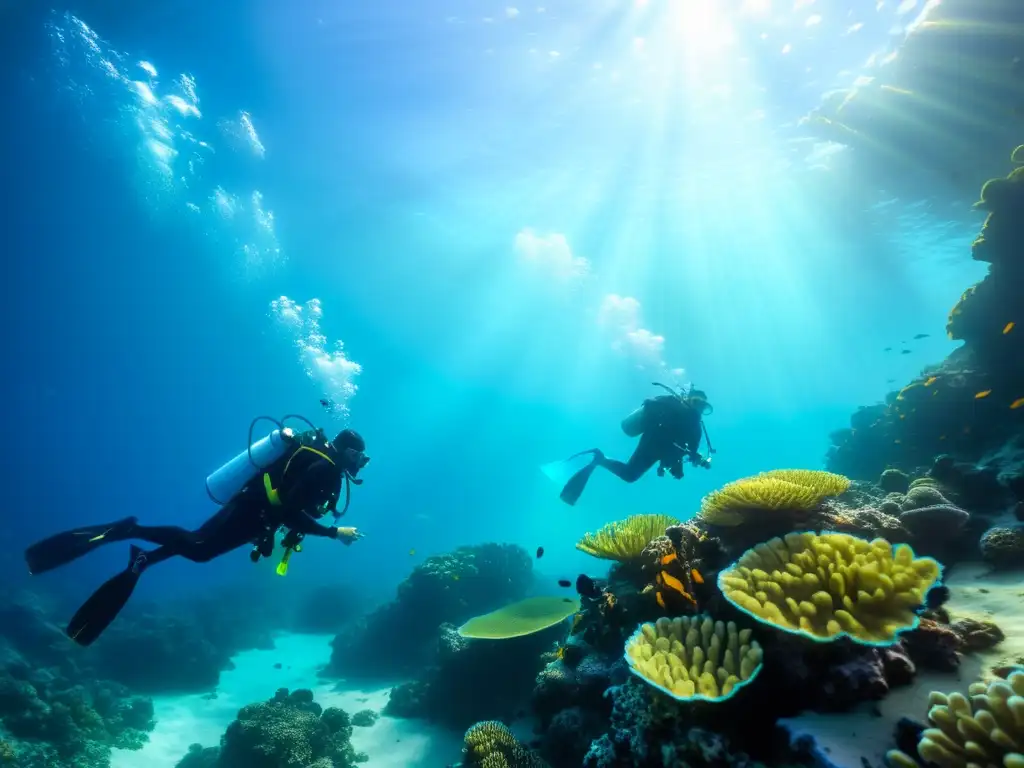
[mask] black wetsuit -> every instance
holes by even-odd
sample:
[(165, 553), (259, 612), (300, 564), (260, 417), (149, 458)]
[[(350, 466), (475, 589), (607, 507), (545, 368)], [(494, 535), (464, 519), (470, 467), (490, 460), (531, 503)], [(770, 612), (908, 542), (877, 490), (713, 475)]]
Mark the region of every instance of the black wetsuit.
[(647, 473), (656, 463), (660, 463), (659, 471), (667, 470), (675, 477), (682, 478), (682, 460), (685, 455), (695, 462), (701, 460), (698, 451), (703, 435), (701, 414), (673, 395), (664, 395), (644, 401), (644, 427), (638, 445), (627, 462), (604, 458), (598, 463), (626, 482), (635, 482)]
[(158, 545), (158, 549), (145, 553), (148, 567), (176, 555), (194, 562), (206, 562), (245, 545), (259, 542), (282, 526), (299, 534), (337, 538), (337, 529), (317, 522), (307, 511), (321, 508), (325, 503), (332, 511), (340, 495), (344, 473), (339, 467), (322, 458), (316, 458), (299, 468), (291, 468), (279, 489), (281, 505), (276, 507), (268, 501), (261, 473), (196, 530), (192, 531), (176, 526), (153, 526), (135, 525), (117, 536), (118, 540), (138, 539)]
[(659, 464), (658, 473), (662, 474), (667, 470), (677, 479), (683, 476), (682, 459), (688, 456), (694, 464), (707, 465), (698, 453), (703, 433), (702, 413), (674, 395), (666, 395), (644, 400), (639, 443), (627, 462), (607, 458), (599, 449), (583, 452), (593, 454), (593, 460), (573, 475), (564, 486), (559, 498), (573, 506), (578, 500), (597, 466), (603, 467), (624, 481), (632, 483), (644, 476), (655, 464)]

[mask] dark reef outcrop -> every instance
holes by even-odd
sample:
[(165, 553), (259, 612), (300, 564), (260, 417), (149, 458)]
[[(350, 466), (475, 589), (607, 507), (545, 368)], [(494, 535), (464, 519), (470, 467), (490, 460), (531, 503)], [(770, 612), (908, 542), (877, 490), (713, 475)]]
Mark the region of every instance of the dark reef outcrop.
[(489, 543), (459, 548), (448, 554), (431, 556), (415, 568), (409, 577), (399, 585), (395, 599), (345, 628), (332, 641), (332, 657), (323, 674), (331, 677), (392, 679), (418, 675), (422, 670), (436, 665), (442, 645), (438, 643), (441, 624), (459, 625), (470, 618), (523, 598), (533, 584), (532, 557), (520, 546)]

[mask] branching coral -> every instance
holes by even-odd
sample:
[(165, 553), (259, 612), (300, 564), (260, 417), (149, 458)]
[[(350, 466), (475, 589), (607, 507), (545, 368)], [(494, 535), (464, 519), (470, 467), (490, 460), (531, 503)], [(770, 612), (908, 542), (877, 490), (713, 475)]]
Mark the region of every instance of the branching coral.
[[(931, 727), (923, 730), (916, 752), (924, 762), (944, 768), (992, 767), (1024, 768), (1024, 672), (1015, 672), (1008, 679), (989, 683), (974, 683), (969, 690), (969, 698), (959, 693), (944, 694), (937, 692), (930, 693), (928, 719)], [(887, 761), (892, 768), (917, 768), (918, 763), (907, 754), (894, 750), (887, 754)]]
[(941, 565), (931, 558), (916, 558), (909, 546), (891, 544), (882, 538), (869, 541), (841, 533), (795, 533), (760, 544), (749, 550), (732, 566), (719, 574), (719, 586), (724, 596), (737, 607), (763, 623), (819, 641), (830, 641), (846, 635), (859, 644), (888, 645), (895, 643), (899, 633), (917, 627), (918, 618), (914, 611), (924, 603), (925, 594), (941, 577)]
[(751, 514), (797, 512), (809, 512), (827, 497), (841, 494), (849, 487), (850, 481), (843, 476), (826, 472), (807, 470), (775, 470), (732, 482), (703, 498), (699, 516), (704, 523), (723, 526), (737, 526), (743, 524)]
[(623, 562), (639, 559), (650, 542), (660, 536), (664, 535), (666, 529), (679, 523), (677, 519), (665, 515), (649, 514), (632, 516), (604, 526), (596, 534), (588, 533), (575, 545), (577, 549), (595, 557)]
[(464, 739), (464, 753), (469, 764), (487, 768), (547, 768), (545, 763), (531, 751), (519, 742), (508, 727), (498, 721), (484, 721), (474, 725), (467, 730)]
[(743, 686), (752, 681), (761, 669), (762, 651), (757, 642), (751, 640), (750, 629), (738, 630), (735, 623), (714, 622), (707, 614), (673, 619), (661, 618), (657, 622), (642, 624), (626, 643), (625, 657), (633, 673), (649, 684), (678, 700), (721, 701), (730, 698)]

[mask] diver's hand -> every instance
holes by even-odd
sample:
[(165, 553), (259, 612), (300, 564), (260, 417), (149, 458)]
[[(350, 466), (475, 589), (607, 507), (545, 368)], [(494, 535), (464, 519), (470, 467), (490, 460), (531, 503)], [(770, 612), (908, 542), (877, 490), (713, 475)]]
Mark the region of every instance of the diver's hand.
[(349, 545), (355, 541), (364, 537), (365, 536), (354, 527), (336, 527), (337, 537), (344, 545)]

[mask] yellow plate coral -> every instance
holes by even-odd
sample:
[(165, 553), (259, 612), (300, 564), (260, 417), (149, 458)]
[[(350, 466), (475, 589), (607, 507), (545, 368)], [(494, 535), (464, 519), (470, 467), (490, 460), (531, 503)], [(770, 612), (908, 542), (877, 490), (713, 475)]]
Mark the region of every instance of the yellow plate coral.
[[(973, 684), (969, 690), (969, 698), (959, 693), (944, 694), (933, 691), (929, 697), (928, 727), (923, 731), (917, 747), (918, 754), (923, 762), (946, 768), (966, 768), (970, 766), (1004, 766), (1008, 768), (1024, 768), (1024, 672), (1015, 672), (1006, 680)], [(886, 754), (887, 762), (892, 768), (919, 768), (919, 762), (904, 753), (894, 750)]]
[(790, 469), (786, 470), (773, 470), (732, 482), (706, 496), (702, 501), (699, 517), (706, 523), (723, 526), (738, 526), (744, 522), (748, 514), (763, 512), (806, 512), (811, 510), (827, 497), (841, 494), (850, 486), (850, 480), (844, 476), (824, 471)]
[(752, 641), (750, 629), (738, 630), (734, 622), (713, 621), (706, 613), (692, 617), (660, 618), (654, 623), (641, 624), (626, 643), (625, 656), (631, 671), (647, 683), (677, 700), (719, 702), (732, 697), (738, 690), (756, 677), (762, 667), (762, 650), (756, 641)]
[(508, 639), (536, 633), (559, 623), (580, 609), (579, 601), (571, 598), (554, 596), (543, 596), (530, 598), (505, 606), (493, 612), (472, 618), (459, 628), (458, 633), (464, 637), (478, 639)]
[(869, 541), (845, 534), (803, 532), (772, 539), (749, 550), (733, 565), (719, 574), (718, 583), (723, 595), (733, 604), (759, 621), (785, 631), (806, 636), (818, 641), (831, 641), (843, 636), (866, 645), (891, 645), (897, 641), (899, 633), (916, 627), (919, 619), (914, 611), (924, 604), (925, 595), (941, 578), (941, 565), (932, 558), (916, 558), (911, 548), (902, 544), (894, 546), (883, 539)]
[(679, 524), (679, 520), (670, 516), (655, 514), (639, 514), (603, 526), (596, 534), (588, 533), (575, 545), (577, 549), (595, 557), (623, 562), (640, 557), (645, 547), (654, 539), (664, 535), (667, 528)]

